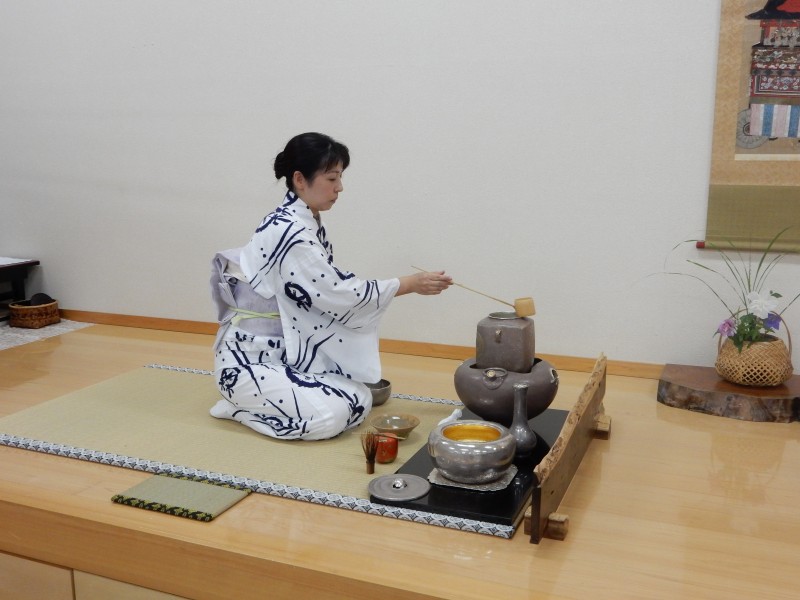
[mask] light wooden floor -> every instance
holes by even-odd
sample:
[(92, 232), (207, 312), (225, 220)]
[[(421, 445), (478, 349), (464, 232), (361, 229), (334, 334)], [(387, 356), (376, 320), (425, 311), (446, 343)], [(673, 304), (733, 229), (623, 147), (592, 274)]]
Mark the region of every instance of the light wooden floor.
[[(0, 550), (190, 598), (396, 598), (711, 599), (754, 598), (760, 599), (799, 598), (800, 529), (800, 424), (749, 423), (691, 413), (656, 403), (656, 380), (609, 376), (605, 408), (613, 420), (610, 440), (594, 440), (561, 506), (571, 523), (568, 539), (531, 545), (521, 531), (506, 540), (253, 494), (214, 521), (206, 524), (112, 504), (111, 495), (147, 477), (143, 473), (3, 447), (0, 451)], [(207, 369), (211, 367), (210, 336), (99, 326), (0, 352), (0, 416), (152, 362)], [(396, 392), (455, 398), (452, 380), (457, 361), (384, 354), (384, 372)], [(569, 408), (589, 374), (560, 372), (562, 384), (554, 407)]]

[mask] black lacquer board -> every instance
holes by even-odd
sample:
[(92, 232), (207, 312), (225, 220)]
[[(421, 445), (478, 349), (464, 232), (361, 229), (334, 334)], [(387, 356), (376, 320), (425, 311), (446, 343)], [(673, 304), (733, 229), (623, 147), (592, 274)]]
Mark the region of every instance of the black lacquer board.
[[(505, 489), (497, 491), (478, 491), (455, 487), (432, 484), (429, 493), (421, 498), (409, 501), (393, 502), (370, 497), (372, 502), (428, 512), (510, 526), (515, 526), (521, 518), (523, 510), (537, 482), (532, 469), (542, 460), (558, 437), (568, 414), (565, 410), (549, 409), (529, 421), (531, 427), (537, 435), (537, 444), (533, 456), (526, 463), (517, 463), (518, 471), (514, 478)], [(412, 474), (427, 479), (434, 467), (429, 455), (426, 443), (398, 470), (396, 474)], [(467, 410), (463, 410), (462, 420), (480, 418)]]

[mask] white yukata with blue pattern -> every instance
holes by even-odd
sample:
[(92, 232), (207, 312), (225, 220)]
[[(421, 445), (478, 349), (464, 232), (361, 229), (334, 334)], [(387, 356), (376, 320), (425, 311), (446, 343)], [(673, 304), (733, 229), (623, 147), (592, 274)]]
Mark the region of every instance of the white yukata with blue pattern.
[[(216, 297), (221, 325), (215, 352), (215, 375), (223, 398), (211, 409), (212, 416), (236, 420), (260, 433), (276, 438), (313, 440), (330, 438), (361, 423), (371, 409), (372, 400), (369, 388), (361, 382), (377, 382), (381, 377), (378, 343), (379, 320), (398, 291), (399, 279), (364, 280), (333, 265), (332, 245), (326, 240), (325, 229), (304, 202), (292, 192), (288, 192), (282, 205), (264, 218), (246, 247), (241, 249), (239, 259), (217, 283), (223, 289), (227, 302)], [(252, 307), (233, 299), (247, 296), (236, 293), (236, 286), (248, 287), (280, 312), (280, 321), (251, 316)]]

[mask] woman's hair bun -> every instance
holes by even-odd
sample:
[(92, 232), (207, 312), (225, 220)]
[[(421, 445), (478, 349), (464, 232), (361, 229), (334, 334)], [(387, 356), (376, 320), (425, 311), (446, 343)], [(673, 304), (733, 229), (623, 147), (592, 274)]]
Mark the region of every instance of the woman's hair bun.
[(274, 163), (274, 170), (276, 179), (280, 179), (286, 175), (286, 171), (285, 156), (283, 151), (280, 151), (276, 157)]

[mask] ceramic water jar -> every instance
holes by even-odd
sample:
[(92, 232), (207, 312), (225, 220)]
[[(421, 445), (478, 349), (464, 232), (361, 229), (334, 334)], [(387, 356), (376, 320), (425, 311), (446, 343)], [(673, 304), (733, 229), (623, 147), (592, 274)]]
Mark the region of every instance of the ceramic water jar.
[(535, 337), (534, 320), (524, 317), (519, 317), (513, 312), (494, 312), (479, 322), (477, 326), (476, 341), (476, 364), (478, 368), (499, 367), (510, 371), (521, 372), (527, 372), (533, 363), (535, 354)]

